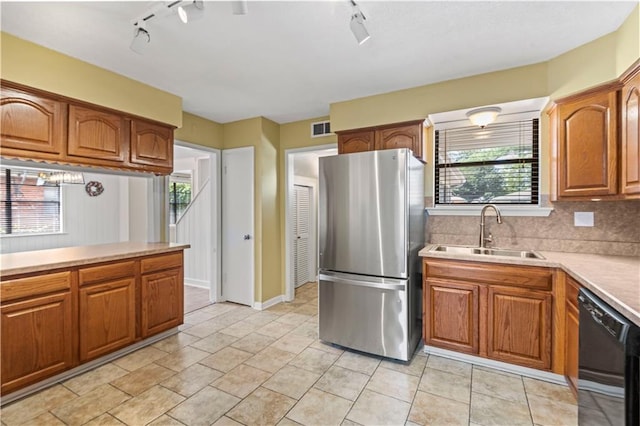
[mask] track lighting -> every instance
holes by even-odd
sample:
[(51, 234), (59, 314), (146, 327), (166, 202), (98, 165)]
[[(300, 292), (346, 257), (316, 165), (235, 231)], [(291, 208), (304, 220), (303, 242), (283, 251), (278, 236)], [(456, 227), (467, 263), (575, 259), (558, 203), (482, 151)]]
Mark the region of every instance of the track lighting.
[(237, 1), (232, 1), (232, 11), (234, 15), (246, 15), (248, 12), (248, 4), (247, 0), (241, 0)]
[(354, 0), (350, 0), (351, 5), (353, 8), (353, 12), (351, 18), (350, 27), (352, 32), (357, 40), (359, 45), (361, 45), (368, 40), (370, 36), (364, 24), (366, 18), (357, 5)]
[(138, 54), (142, 54), (150, 42), (150, 35), (146, 27), (146, 23), (144, 20), (140, 20), (135, 23), (134, 36), (132, 41), (130, 45), (130, 49)]
[(194, 0), (187, 2), (182, 2), (178, 7), (178, 14), (181, 21), (185, 24), (191, 21), (201, 18), (204, 14), (204, 4), (203, 0)]

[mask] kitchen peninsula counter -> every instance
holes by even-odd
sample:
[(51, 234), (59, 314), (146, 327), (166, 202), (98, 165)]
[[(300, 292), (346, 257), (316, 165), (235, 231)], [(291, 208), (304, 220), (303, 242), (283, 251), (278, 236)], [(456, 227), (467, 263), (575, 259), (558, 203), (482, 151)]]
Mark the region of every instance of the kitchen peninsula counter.
[(458, 260), (558, 268), (564, 271), (586, 288), (590, 290), (634, 323), (640, 327), (640, 257), (624, 256), (615, 256), (594, 254), (555, 252), (543, 251), (539, 252), (545, 259), (521, 258), (514, 258), (498, 256), (486, 256), (433, 252), (428, 250), (438, 245), (432, 244), (423, 248), (418, 254), (423, 257), (440, 258)]
[(68, 268), (97, 263), (115, 261), (129, 258), (180, 251), (191, 247), (185, 244), (163, 243), (124, 242), (117, 243), (60, 248), (4, 254), (0, 255), (0, 274), (3, 276), (27, 274), (64, 268)]
[(123, 242), (119, 243), (61, 248), (1, 255), (0, 320), (2, 325), (0, 391), (4, 403), (102, 364), (175, 333), (183, 322), (184, 266), (183, 251), (190, 245), (162, 243)]

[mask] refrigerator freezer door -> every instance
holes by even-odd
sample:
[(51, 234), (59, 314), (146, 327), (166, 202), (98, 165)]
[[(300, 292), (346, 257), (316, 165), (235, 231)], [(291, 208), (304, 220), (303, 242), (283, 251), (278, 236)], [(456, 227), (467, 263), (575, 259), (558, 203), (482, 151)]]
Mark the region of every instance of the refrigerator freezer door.
[(321, 272), (319, 283), (319, 339), (364, 352), (405, 361), (410, 359), (417, 342), (409, 342), (408, 305), (407, 288), (409, 280), (385, 279), (374, 277), (359, 276)]
[(320, 269), (384, 277), (408, 278), (407, 247), (407, 219), (408, 215), (407, 186), (407, 159), (411, 154), (407, 149), (393, 149), (325, 157), (320, 159), (319, 223)]

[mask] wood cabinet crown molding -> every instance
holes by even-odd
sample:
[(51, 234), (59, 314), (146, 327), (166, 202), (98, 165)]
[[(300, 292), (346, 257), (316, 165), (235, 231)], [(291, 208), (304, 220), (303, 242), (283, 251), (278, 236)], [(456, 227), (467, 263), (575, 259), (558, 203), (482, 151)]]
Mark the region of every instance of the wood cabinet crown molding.
[(162, 175), (171, 174), (173, 167), (173, 131), (175, 127), (141, 117), (4, 80), (0, 80), (2, 99), (0, 106), (2, 129), (0, 137), (0, 154), (2, 158), (130, 171)]

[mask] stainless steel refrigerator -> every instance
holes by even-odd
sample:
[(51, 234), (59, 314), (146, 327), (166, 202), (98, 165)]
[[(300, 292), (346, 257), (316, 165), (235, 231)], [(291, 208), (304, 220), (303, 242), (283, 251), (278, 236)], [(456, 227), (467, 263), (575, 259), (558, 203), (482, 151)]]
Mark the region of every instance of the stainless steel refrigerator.
[(321, 340), (368, 353), (406, 361), (410, 359), (421, 337), (421, 270), (418, 252), (424, 245), (424, 165), (417, 160), (408, 149), (393, 149), (340, 155), (320, 158), (319, 221), (319, 336)]

